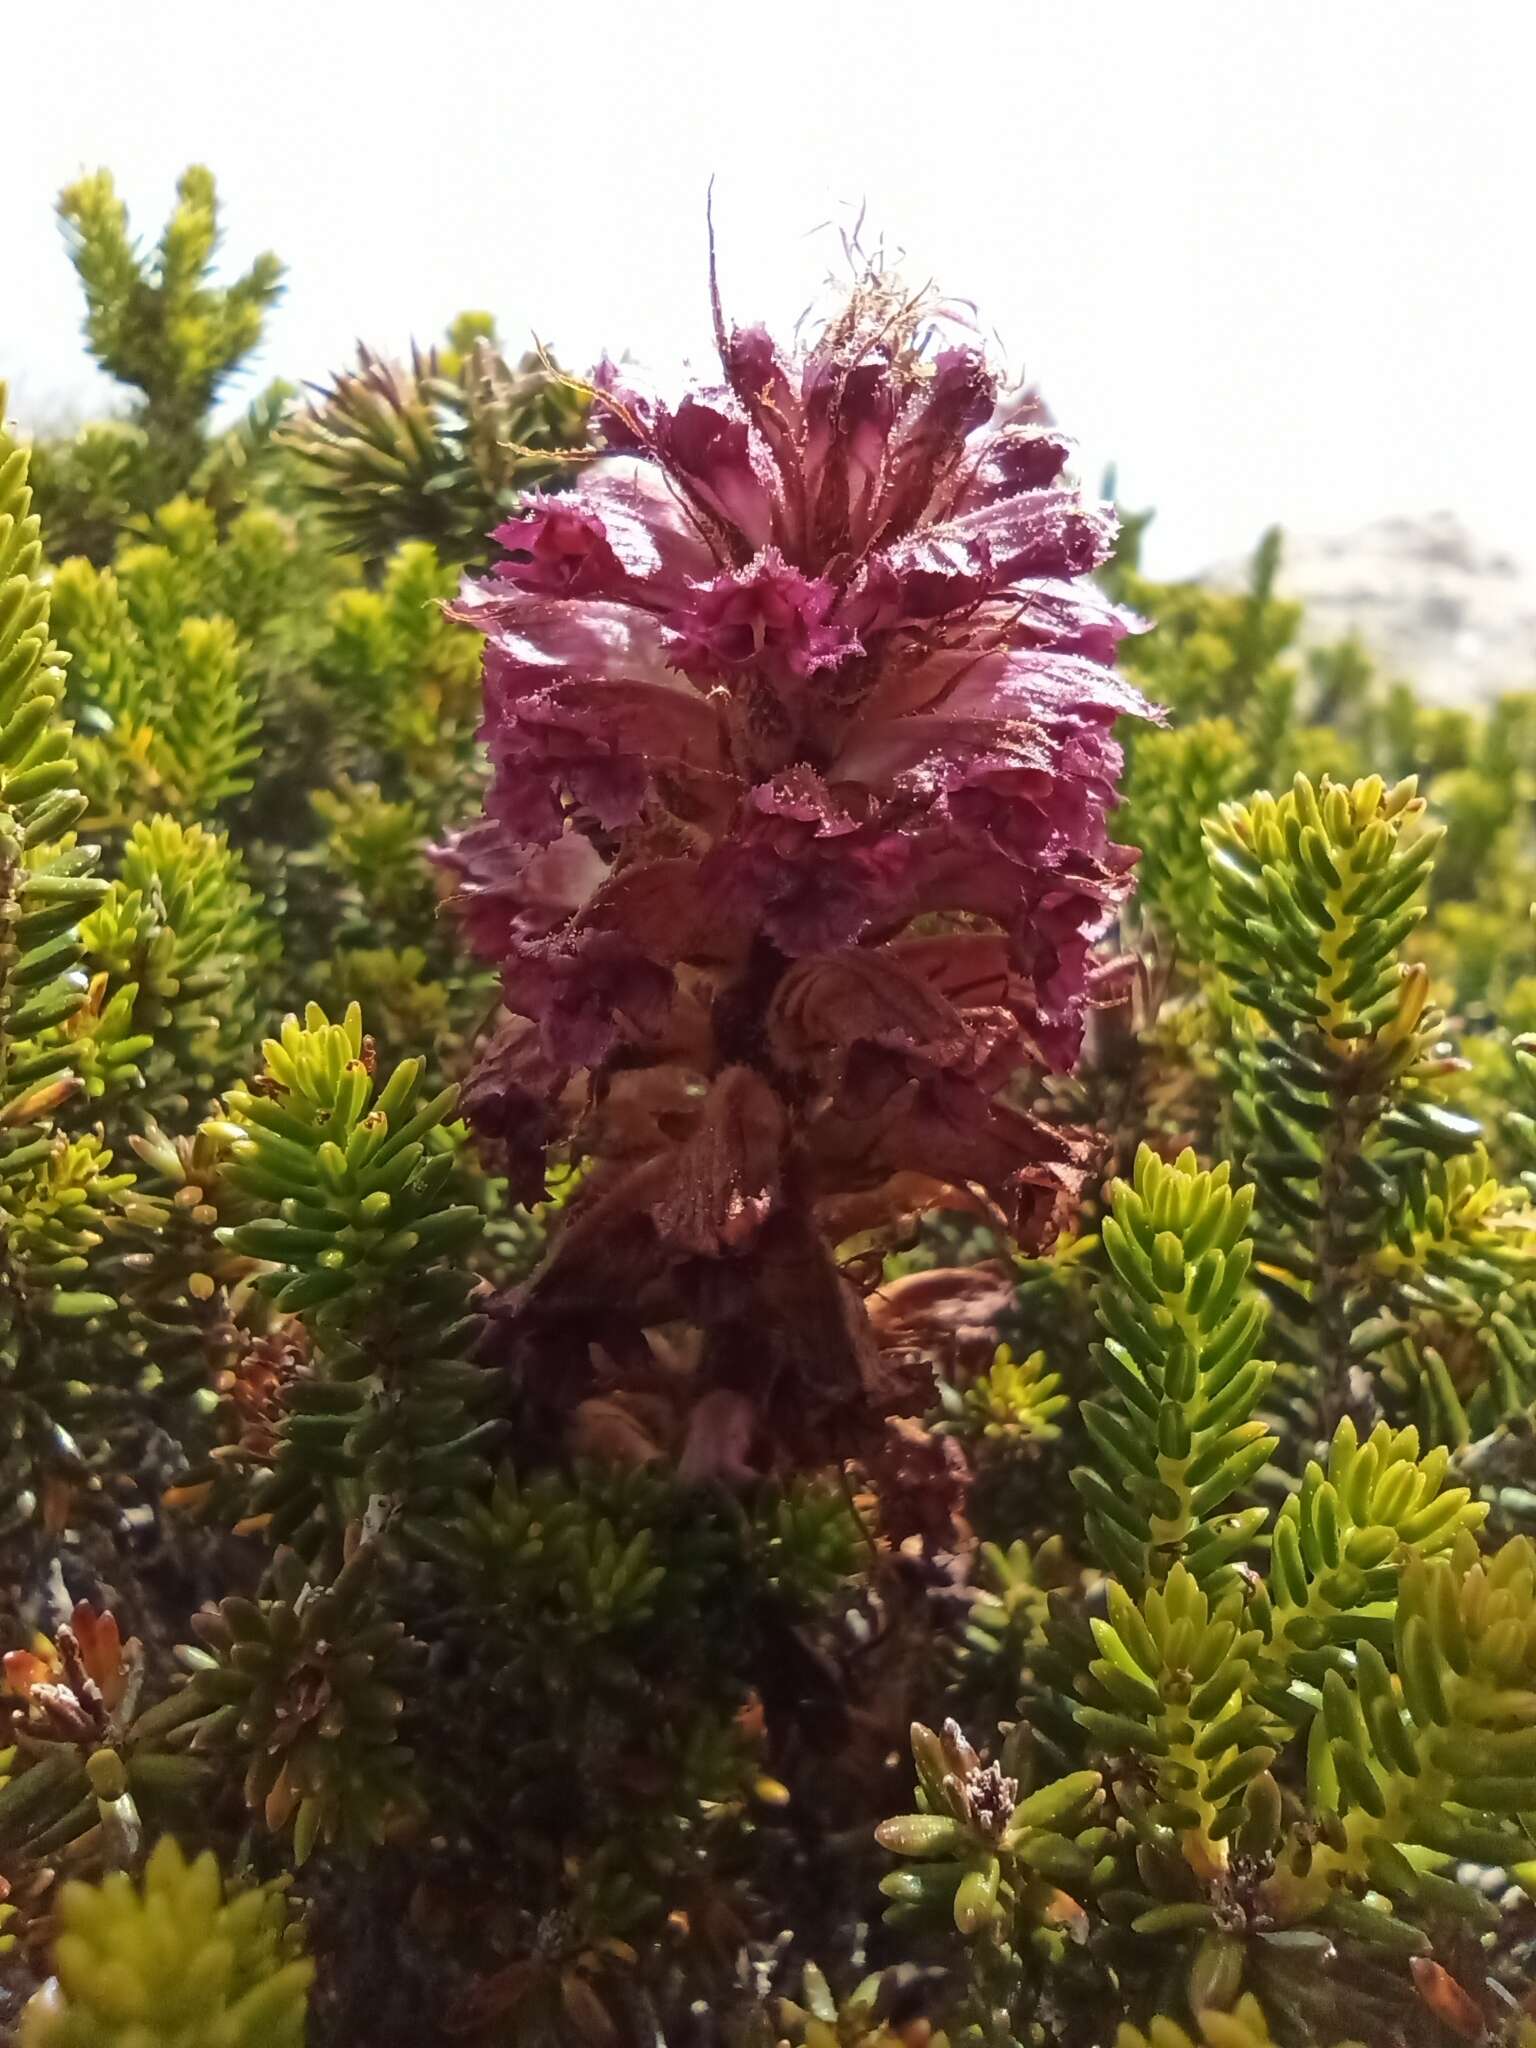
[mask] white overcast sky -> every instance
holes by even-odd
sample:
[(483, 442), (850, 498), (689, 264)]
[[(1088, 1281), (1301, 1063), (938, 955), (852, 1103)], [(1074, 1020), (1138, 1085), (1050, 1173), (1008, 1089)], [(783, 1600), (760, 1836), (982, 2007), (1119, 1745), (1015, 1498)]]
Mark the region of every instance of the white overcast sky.
[(1086, 476), (1114, 457), (1128, 501), (1158, 505), (1153, 561), (1172, 572), (1236, 553), (1270, 520), (1327, 533), (1388, 513), (1454, 509), (1479, 536), (1536, 564), (1536, 9), (1523, 0), (836, 0), (482, 0), (468, 5), (429, 0), (67, 0), (53, 9), (0, 0), (7, 99), (0, 195), (0, 361), (18, 416), (42, 418), (98, 399), (79, 341), (79, 301), (50, 210), (58, 186), (84, 169), (109, 165), (146, 236), (158, 230), (184, 162), (207, 161), (221, 182), (231, 263), (271, 245), (291, 274), (259, 371), (312, 378), (339, 364), (357, 335), (387, 348), (434, 336), (456, 308), (488, 306), (515, 340), (535, 330), (572, 364), (626, 349), (661, 372), (708, 349), (704, 199), (713, 175), (722, 282), (731, 314), (790, 325), (839, 257), (835, 231), (859, 210), (913, 272), (973, 301), (1082, 444)]

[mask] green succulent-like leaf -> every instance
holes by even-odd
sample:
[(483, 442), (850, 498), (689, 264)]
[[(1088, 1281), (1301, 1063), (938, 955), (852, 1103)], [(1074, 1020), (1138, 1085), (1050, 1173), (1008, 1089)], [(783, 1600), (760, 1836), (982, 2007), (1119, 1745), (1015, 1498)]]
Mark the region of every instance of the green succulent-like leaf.
[(1181, 1559), (1201, 1582), (1219, 1586), (1264, 1519), (1262, 1510), (1234, 1508), (1233, 1501), (1271, 1458), (1276, 1440), (1254, 1415), (1274, 1368), (1255, 1357), (1265, 1326), (1265, 1307), (1250, 1285), (1252, 1187), (1232, 1188), (1228, 1166), (1201, 1171), (1191, 1151), (1170, 1166), (1143, 1145), (1136, 1159), (1133, 1182), (1114, 1184), (1100, 1234), (1113, 1271), (1094, 1297), (1104, 1337), (1097, 1354), (1110, 1386), (1110, 1399), (1082, 1403), (1080, 1413), (1100, 1457), (1072, 1475), (1088, 1510), (1088, 1533), (1105, 1562), (1132, 1588), (1163, 1579)]
[(918, 1811), (887, 1820), (875, 1831), (878, 1842), (906, 1863), (882, 1879), (881, 1890), (891, 1902), (885, 1918), (895, 1926), (949, 1922), (960, 1935), (1009, 1944), (1030, 1942), (1046, 1953), (1058, 1952), (1065, 1932), (1086, 1919), (1076, 1895), (1088, 1886), (1108, 1836), (1092, 1819), (1103, 1797), (1099, 1773), (1089, 1769), (1031, 1787), (1029, 1751), (1017, 1743), (1001, 1763), (985, 1764), (952, 1720), (940, 1733), (914, 1723), (911, 1740), (918, 1779)]
[[(1381, 1096), (1421, 1061), (1440, 1020), (1428, 1008), (1424, 970), (1399, 965), (1398, 949), (1424, 913), (1420, 897), (1442, 832), (1424, 822), (1424, 803), (1411, 779), (1388, 790), (1378, 776), (1346, 786), (1298, 777), (1292, 789), (1278, 799), (1266, 793), (1225, 807), (1205, 828), (1226, 967), (1236, 994), (1290, 1050), (1279, 1061), (1265, 1048), (1274, 1087), (1265, 1101), (1273, 1121), (1260, 1126), (1261, 1155), (1311, 1149), (1312, 1103), (1347, 1084), (1355, 1092)], [(1283, 1162), (1273, 1175), (1279, 1186), (1308, 1178)]]
[(980, 1451), (1015, 1452), (1054, 1441), (1061, 1434), (1057, 1417), (1070, 1406), (1070, 1397), (1061, 1391), (1061, 1374), (1047, 1372), (1044, 1350), (1016, 1360), (1010, 1345), (999, 1345), (988, 1369), (964, 1384), (939, 1383), (940, 1408), (929, 1424), (935, 1434), (958, 1436)]
[(140, 1883), (119, 1871), (94, 1884), (71, 1882), (60, 1894), (55, 1955), (56, 1978), (37, 1994), (25, 2011), (19, 2035), (24, 2048), (246, 2048), (302, 2048), (313, 1966), (297, 1947), (279, 1884), (228, 1893), (211, 1853), (189, 1861), (169, 1835), (156, 1843)]
[(1366, 1939), (1427, 1953), (1428, 1943), (1412, 1923), (1415, 1917), (1445, 1915), (1482, 1924), (1496, 1916), (1475, 1889), (1455, 1882), (1454, 1864), (1468, 1860), (1510, 1868), (1528, 1863), (1536, 1851), (1536, 1748), (1528, 1722), (1536, 1666), (1536, 1551), (1521, 1537), (1485, 1558), (1471, 1532), (1463, 1529), (1447, 1555), (1414, 1557), (1403, 1566), (1390, 1638), (1384, 1650), (1363, 1637), (1351, 1673), (1327, 1672), (1307, 1738), (1308, 1806), (1327, 1821), (1323, 1840), (1291, 1849), (1264, 1887), (1268, 1909), (1283, 1920), (1311, 1914)]
[(1382, 1214), (1404, 1212), (1403, 1228), (1412, 1234), (1412, 1210), (1431, 1162), (1470, 1150), (1479, 1125), (1442, 1099), (1441, 1014), (1431, 1005), (1428, 971), (1400, 954), (1424, 912), (1423, 895), (1443, 832), (1425, 822), (1425, 804), (1411, 778), (1389, 788), (1376, 776), (1347, 786), (1298, 775), (1290, 791), (1225, 805), (1205, 831), (1218, 904), (1219, 961), (1235, 1008), (1227, 1054), (1234, 1142), (1241, 1162), (1263, 1191), (1264, 1275), (1291, 1339), (1287, 1389), (1325, 1440), (1348, 1405), (1357, 1356), (1351, 1340), (1388, 1287), (1388, 1276), (1369, 1264), (1380, 1248)]
[(188, 606), (207, 602), (202, 578), (189, 577), (187, 562), (163, 544), (142, 544), (120, 552), (115, 568), (97, 568), (82, 559), (62, 563), (56, 579), (60, 639), (73, 657), (72, 686), (82, 725), (81, 753), (95, 820), (119, 828), (136, 814), (157, 806), (208, 820), (250, 788), (260, 720), (248, 646), (229, 617), (188, 612)]
[(471, 1246), (482, 1228), (478, 1209), (452, 1201), (455, 1154), (447, 1126), (456, 1098), (453, 1088), (425, 1093), (421, 1060), (402, 1061), (379, 1087), (356, 1005), (335, 1025), (312, 1004), (303, 1023), (291, 1016), (265, 1048), (265, 1070), (258, 1088), (232, 1090), (211, 1130), (230, 1139), (229, 1181), (256, 1211), (249, 1220), (219, 1230), (220, 1243), (270, 1268), (261, 1285), (278, 1310), (299, 1317), (312, 1336), (313, 1354), (302, 1406), (284, 1420), (275, 1456), (256, 1476), (251, 1507), (279, 1540), (337, 1545), (344, 1527), (371, 1512), (410, 1514), (447, 1501), (482, 1472), (478, 1443), (486, 1431), (467, 1412), (487, 1383), (466, 1355), (474, 1325), (467, 1313), (469, 1279), (454, 1260)]
[(969, 1608), (957, 1654), (957, 1688), (963, 1696), (991, 1699), (1000, 1714), (1012, 1713), (1045, 1640), (1052, 1588), (1075, 1584), (1077, 1575), (1059, 1538), (1050, 1538), (1034, 1548), (1019, 1538), (1006, 1548), (992, 1542), (979, 1546), (974, 1572), (975, 1598)]
[(1137, 875), (1137, 917), (1197, 968), (1211, 957), (1215, 893), (1203, 836), (1205, 819), (1254, 785), (1255, 765), (1252, 748), (1231, 718), (1200, 718), (1168, 729), (1139, 733), (1130, 763), (1123, 806), (1116, 822), (1117, 834), (1142, 850)]
[(1361, 1262), (1375, 1311), (1356, 1325), (1351, 1341), (1354, 1354), (1376, 1366), (1387, 1398), (1414, 1416), (1426, 1440), (1459, 1449), (1527, 1406), (1536, 1390), (1536, 1329), (1532, 1322), (1536, 1213), (1526, 1188), (1502, 1184), (1481, 1145), (1465, 1156), (1405, 1164), (1398, 1177), (1401, 1198), (1396, 1213), (1383, 1217), (1383, 1242)]
[[(1250, 1995), (1242, 1997), (1230, 2011), (1208, 2008), (1198, 2013), (1190, 2027), (1168, 2016), (1155, 2017), (1141, 2026), (1123, 2023), (1115, 2035), (1114, 2048), (1270, 2048), (1275, 2039), (1259, 2001)], [(1339, 2042), (1337, 2048), (1362, 2048), (1360, 2043)]]
[(1271, 1648), (1264, 1665), (1285, 1674), (1279, 1688), (1267, 1694), (1280, 1712), (1309, 1719), (1313, 1691), (1329, 1670), (1349, 1672), (1364, 1642), (1390, 1654), (1402, 1573), (1410, 1563), (1449, 1552), (1463, 1531), (1477, 1531), (1489, 1510), (1466, 1486), (1448, 1485), (1449, 1454), (1441, 1445), (1420, 1458), (1418, 1432), (1379, 1424), (1364, 1443), (1347, 1417), (1335, 1434), (1326, 1465), (1309, 1460), (1300, 1488), (1285, 1501), (1274, 1523), (1266, 1606)]
[(272, 933), (258, 915), (243, 863), (222, 835), (162, 814), (135, 823), (108, 895), (81, 927), (87, 963), (95, 969), (90, 1001), (65, 1030), (75, 1063), (93, 1096), (132, 1091), (156, 1114), (205, 1110), (214, 1094), (238, 1075), (254, 1047), (255, 976), (272, 946)]
[(232, 1596), (194, 1619), (201, 1647), (180, 1653), (192, 1675), (185, 1694), (185, 1736), (199, 1755), (232, 1755), (243, 1761), (246, 1803), (269, 1831), (290, 1838), (296, 1862), (303, 1864), (316, 1844), (337, 1844), (356, 1858), (420, 1809), (411, 1774), (412, 1752), (399, 1740), (399, 1724), (416, 1661), (414, 1647), (380, 1602), (377, 1549), (364, 1544), (331, 1583), (313, 1579), (294, 1552), (281, 1552), (274, 1566), (272, 1596), (258, 1601)]
[[(837, 1999), (821, 1970), (809, 1962), (803, 1971), (799, 1999), (779, 1999), (773, 2007), (777, 2033), (804, 2048), (903, 2048), (908, 2034), (882, 2009), (887, 2006), (888, 1979), (880, 1972), (864, 1977), (845, 1998)], [(949, 2048), (949, 2034), (935, 2030), (924, 2035), (929, 2048)]]
[(108, 1173), (112, 1154), (97, 1135), (68, 1136), (55, 1128), (55, 1117), (83, 1087), (66, 1033), (87, 1000), (79, 926), (103, 895), (95, 848), (78, 842), (73, 831), (86, 806), (76, 782), (70, 725), (62, 715), (63, 666), (50, 635), (50, 591), (42, 572), (38, 520), (31, 510), (27, 454), (0, 428), (0, 1217), (6, 1273), (0, 1292), (0, 1524), (32, 1515), (45, 1473), (79, 1467), (67, 1421), (82, 1389), (89, 1394), (101, 1374), (101, 1361), (84, 1359), (62, 1329), (51, 1335), (46, 1325), (66, 1323), (82, 1338), (114, 1305), (90, 1279), (103, 1222), (127, 1182)]
[(1259, 1630), (1248, 1625), (1241, 1586), (1234, 1584), (1214, 1603), (1182, 1561), (1159, 1587), (1151, 1585), (1137, 1603), (1113, 1580), (1108, 1587), (1108, 1616), (1091, 1624), (1099, 1655), (1090, 1664), (1084, 1688), (1089, 1701), (1076, 1714), (1097, 1750), (1134, 1759), (1136, 1780), (1151, 1785), (1152, 1798), (1142, 1803), (1131, 1784), (1121, 1796), (1144, 1828), (1176, 1840), (1183, 1858), (1202, 1883), (1217, 1878), (1228, 1863), (1227, 1837), (1238, 1823), (1248, 1786), (1276, 1760), (1268, 1716), (1252, 1699), (1254, 1664), (1262, 1642)]
[[(347, 588), (334, 595), (328, 609), (329, 636), (317, 653), (317, 670), (328, 689), (387, 760), (398, 763), (413, 791), (435, 805), (434, 825), (459, 822), (450, 807), (466, 800), (477, 767), (473, 743), (480, 716), (480, 640), (447, 619), (442, 606), (457, 590), (456, 564), (424, 540), (408, 540), (390, 554), (376, 588)], [(375, 835), (386, 821), (374, 816)]]

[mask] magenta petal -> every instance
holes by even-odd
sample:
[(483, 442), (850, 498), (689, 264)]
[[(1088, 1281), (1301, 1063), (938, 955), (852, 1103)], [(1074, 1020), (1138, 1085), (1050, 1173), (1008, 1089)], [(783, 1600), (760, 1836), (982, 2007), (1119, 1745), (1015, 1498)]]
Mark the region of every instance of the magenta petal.
[[(523, 733), (536, 728), (549, 734), (568, 733), (583, 749), (600, 749), (605, 755), (682, 768), (713, 768), (719, 764), (721, 739), (719, 715), (709, 703), (691, 691), (647, 681), (586, 682), (572, 680), (523, 699), (511, 708)], [(494, 727), (491, 736), (493, 757), (499, 751)]]
[(789, 368), (764, 327), (755, 326), (733, 331), (726, 342), (723, 365), (731, 388), (787, 480), (798, 475), (801, 468), (800, 430), (804, 421), (801, 404)]
[(965, 559), (984, 569), (995, 590), (1025, 578), (1075, 577), (1089, 573), (1109, 558), (1118, 524), (1112, 511), (1107, 507), (1090, 508), (1071, 492), (1041, 492), (1006, 498), (965, 513), (929, 534), (929, 544), (957, 548)]
[(489, 704), (572, 677), (582, 680), (649, 680), (673, 688), (661, 625), (648, 613), (626, 603), (594, 599), (566, 600), (520, 592), (508, 585), (467, 582), (449, 613), (487, 634), (487, 695)]
[(987, 574), (973, 567), (958, 549), (949, 553), (916, 540), (871, 559), (845, 601), (841, 614), (850, 627), (864, 636), (925, 624), (971, 608), (988, 593)]
[(777, 680), (807, 678), (817, 669), (834, 665), (859, 648), (857, 637), (847, 626), (828, 623), (838, 590), (828, 579), (810, 580), (788, 566), (775, 548), (765, 550), (743, 571), (722, 576), (691, 593), (689, 600), (670, 615), (675, 665), (701, 677), (724, 677), (749, 668), (763, 668)]
[(853, 517), (857, 521), (880, 481), (897, 409), (889, 364), (879, 357), (856, 364), (849, 372), (843, 386), (839, 408), (839, 430), (849, 473), (848, 493)]
[(756, 904), (730, 905), (710, 886), (702, 862), (679, 857), (632, 865), (605, 882), (586, 907), (581, 921), (587, 928), (620, 931), (648, 957), (669, 966), (684, 961), (731, 961), (745, 955), (758, 928)]
[(1037, 425), (1010, 424), (988, 437), (962, 490), (962, 501), (966, 509), (989, 504), (997, 500), (1047, 488), (1058, 482), (1073, 447), (1069, 439), (1054, 429)]
[(715, 1082), (699, 1116), (697, 1129), (677, 1153), (675, 1174), (652, 1212), (661, 1236), (685, 1251), (708, 1257), (739, 1252), (747, 1248), (780, 1203), (786, 1118), (781, 1100), (763, 1078), (746, 1067), (728, 1068)]
[(1075, 577), (1089, 572), (1109, 557), (1115, 530), (1114, 518), (1105, 508), (1088, 508), (1071, 492), (1038, 492), (997, 500), (909, 536), (888, 550), (889, 564), (897, 579), (926, 575), (940, 595), (948, 588), (953, 594), (948, 603), (930, 609), (960, 609), (981, 595), (999, 593), (1026, 581)]
[[(1093, 586), (1064, 580), (1033, 582), (1022, 592), (1016, 627), (1021, 642), (1083, 655), (1102, 668), (1113, 663), (1121, 639), (1149, 630), (1147, 622), (1125, 608), (1120, 607)], [(1134, 716), (1151, 717), (1156, 715), (1144, 700)]]
[(675, 413), (661, 417), (656, 443), (665, 465), (690, 489), (697, 499), (738, 534), (751, 552), (766, 546), (773, 534), (773, 502), (768, 483), (754, 459), (748, 424), (719, 408), (689, 396)]
[(509, 959), (504, 976), (504, 995), (509, 1010), (538, 1022), (545, 1054), (552, 1065), (576, 1069), (597, 1066), (623, 1037), (657, 1032), (664, 1024), (674, 988), (670, 970), (644, 956), (620, 933), (598, 930), (580, 930), (519, 946)]
[(704, 865), (705, 886), (724, 914), (751, 917), (782, 952), (792, 957), (850, 944), (873, 924), (888, 922), (904, 902), (913, 850), (903, 835), (853, 819), (811, 771), (802, 768), (752, 791), (739, 834), (709, 855)]
[(598, 519), (558, 500), (536, 504), (526, 516), (504, 522), (492, 536), (510, 555), (494, 566), (493, 576), (530, 592), (563, 596), (612, 595), (623, 585), (624, 572)]
[(963, 458), (966, 437), (991, 415), (997, 386), (980, 353), (969, 349), (944, 350), (936, 359), (931, 384), (914, 406), (893, 449), (878, 514), (881, 538), (888, 541), (908, 532), (947, 483)]
[(806, 428), (801, 466), (805, 507), (809, 522), (803, 541), (814, 554), (827, 555), (862, 549), (869, 542), (879, 515), (890, 440), (900, 404), (887, 353), (876, 346), (864, 359), (846, 365), (834, 360), (809, 364), (803, 390)]
[(502, 958), (519, 940), (552, 932), (584, 906), (606, 879), (609, 867), (586, 839), (571, 831), (548, 845), (521, 844), (496, 820), (487, 818), (464, 830), (450, 833), (441, 845), (431, 849), (431, 858), (456, 884), (450, 902), (475, 950), (487, 958)]
[(713, 886), (729, 901), (755, 903), (760, 927), (781, 953), (791, 958), (855, 943), (870, 927), (888, 922), (902, 896), (911, 864), (911, 848), (899, 835), (887, 834), (874, 839), (819, 847), (813, 855), (791, 858), (764, 845), (722, 849), (706, 863)]
[(578, 496), (582, 508), (600, 520), (608, 542), (629, 581), (626, 597), (653, 610), (681, 599), (691, 584), (717, 573), (719, 562), (661, 467), (655, 461), (616, 457), (594, 463), (583, 474)]
[(902, 1055), (910, 1068), (973, 1068), (973, 1036), (967, 1018), (919, 972), (922, 962), (905, 959), (896, 948), (871, 946), (828, 952), (800, 960), (782, 980), (769, 1015), (770, 1040), (779, 1059), (788, 1065), (814, 1067), (829, 1054), (842, 1056), (863, 1043)]
[[(490, 804), (515, 828), (516, 816), (547, 816), (530, 797), (531, 789), (540, 783), (570, 795), (609, 831), (636, 819), (657, 768), (710, 767), (718, 756), (718, 725), (709, 705), (688, 693), (645, 683), (596, 684), (572, 682), (519, 698), (488, 728), (487, 737), (495, 773)], [(555, 836), (546, 828), (537, 837)]]
[(1147, 716), (1146, 700), (1133, 683), (1087, 658), (1049, 650), (1005, 649), (963, 665), (935, 715), (963, 718), (1024, 719), (1039, 723), (1060, 719), (1109, 725), (1119, 716)]
[(654, 399), (639, 387), (624, 368), (605, 355), (593, 371), (589, 380), (596, 395), (592, 414), (593, 424), (607, 450), (618, 452), (648, 448), (652, 443), (656, 407)]

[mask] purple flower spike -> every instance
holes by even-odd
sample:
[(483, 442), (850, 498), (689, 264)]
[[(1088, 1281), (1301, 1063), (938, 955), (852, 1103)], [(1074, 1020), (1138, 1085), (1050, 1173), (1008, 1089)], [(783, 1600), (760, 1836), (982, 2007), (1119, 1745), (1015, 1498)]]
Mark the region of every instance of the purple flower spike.
[[(989, 1195), (1026, 1235), (1045, 1236), (1083, 1171), (1083, 1147), (1001, 1100), (1018, 1068), (1071, 1065), (1097, 968), (1094, 948), (1130, 887), (1131, 857), (1106, 834), (1122, 764), (1114, 722), (1149, 708), (1112, 666), (1118, 639), (1139, 626), (1084, 580), (1110, 553), (1115, 522), (1062, 481), (1069, 448), (1032, 395), (1006, 397), (973, 347), (923, 348), (927, 315), (872, 278), (808, 347), (791, 354), (759, 327), (721, 331), (723, 385), (667, 406), (642, 399), (604, 365), (593, 414), (608, 448), (572, 489), (497, 530), (507, 557), (453, 608), (486, 633), (484, 731), (494, 772), (484, 819), (442, 851), (470, 940), (502, 965), (509, 1018), (469, 1096), (476, 1118), (506, 1146), (574, 1142), (598, 1151), (625, 1133), (613, 1184), (572, 1229), (571, 1260), (592, 1258), (599, 1213), (634, 1274), (652, 1272), (651, 1318), (699, 1312), (698, 1262), (804, 1261), (803, 1219), (914, 1173)], [(577, 1285), (557, 1248), (540, 1291), (569, 1310)], [(857, 1331), (832, 1278), (818, 1297), (820, 1326)], [(826, 1369), (846, 1387), (866, 1368), (857, 1355)], [(719, 1274), (704, 1293), (718, 1307), (731, 1292)]]

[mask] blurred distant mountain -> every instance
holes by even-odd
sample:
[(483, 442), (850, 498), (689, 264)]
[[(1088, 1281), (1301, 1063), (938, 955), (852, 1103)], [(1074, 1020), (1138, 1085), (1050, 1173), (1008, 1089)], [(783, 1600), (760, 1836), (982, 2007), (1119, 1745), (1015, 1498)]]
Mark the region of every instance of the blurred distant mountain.
[[(1307, 638), (1331, 640), (1355, 631), (1394, 676), (1412, 682), (1423, 697), (1440, 704), (1474, 704), (1512, 689), (1536, 689), (1536, 568), (1478, 544), (1454, 514), (1441, 512), (1421, 518), (1388, 517), (1340, 538), (1319, 539), (1287, 534), (1279, 588), (1307, 605)], [(1210, 581), (1228, 587), (1244, 581), (1244, 565), (1229, 563), (1211, 572)]]

